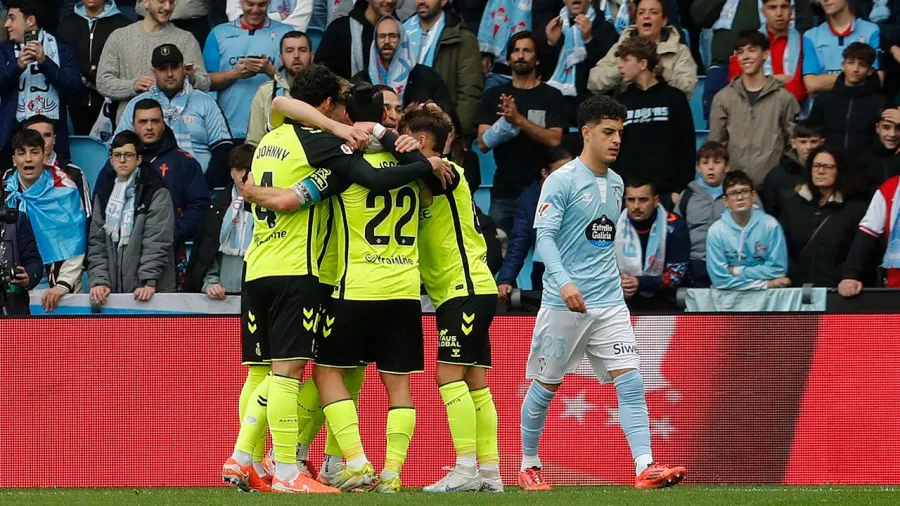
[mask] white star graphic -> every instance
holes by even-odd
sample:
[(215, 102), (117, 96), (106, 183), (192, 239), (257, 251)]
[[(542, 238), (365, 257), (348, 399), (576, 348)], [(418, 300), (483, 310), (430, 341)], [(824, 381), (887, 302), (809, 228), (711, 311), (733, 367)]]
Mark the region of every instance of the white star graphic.
[(667, 416), (666, 418), (656, 419), (658, 420), (651, 420), (651, 433), (660, 437), (663, 439), (668, 439), (669, 436), (675, 432), (676, 432), (676, 428), (671, 424), (670, 420)]
[(616, 426), (620, 425), (620, 416), (618, 408), (606, 408), (607, 414), (607, 419), (606, 424), (612, 426)]
[(574, 418), (580, 424), (584, 423), (585, 416), (588, 412), (599, 408), (599, 407), (591, 404), (586, 401), (586, 392), (583, 390), (573, 397), (567, 397), (563, 396), (562, 400), (564, 404), (564, 410), (559, 419)]

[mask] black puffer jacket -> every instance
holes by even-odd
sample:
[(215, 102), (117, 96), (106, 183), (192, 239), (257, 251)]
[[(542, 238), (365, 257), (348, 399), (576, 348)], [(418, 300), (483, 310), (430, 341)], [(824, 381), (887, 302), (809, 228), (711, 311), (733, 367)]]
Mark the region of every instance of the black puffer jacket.
[(881, 144), (880, 139), (876, 139), (873, 143), (872, 148), (864, 152), (860, 157), (859, 167), (861, 170), (861, 178), (872, 195), (881, 184), (891, 177), (900, 174), (900, 155), (898, 155), (896, 149), (892, 150), (886, 148)]
[(816, 98), (809, 118), (821, 126), (827, 141), (837, 143), (847, 151), (855, 162), (863, 151), (870, 147), (876, 135), (874, 125), (880, 117), (881, 110), (887, 103), (887, 99), (881, 91), (879, 78), (874, 72), (863, 85), (856, 87), (847, 87), (844, 83), (844, 74), (840, 73), (832, 91), (820, 93)]

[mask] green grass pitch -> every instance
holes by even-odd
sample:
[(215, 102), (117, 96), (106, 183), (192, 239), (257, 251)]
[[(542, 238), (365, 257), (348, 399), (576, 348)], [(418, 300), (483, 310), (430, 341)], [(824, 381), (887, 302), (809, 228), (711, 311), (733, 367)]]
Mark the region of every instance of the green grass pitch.
[(365, 506), (398, 505), (412, 506), (429, 504), (455, 506), (505, 505), (526, 506), (562, 505), (621, 506), (689, 506), (712, 505), (736, 506), (751, 505), (851, 505), (900, 506), (900, 487), (845, 487), (831, 486), (809, 487), (765, 486), (682, 486), (675, 488), (651, 491), (638, 491), (629, 487), (558, 487), (548, 493), (524, 493), (511, 486), (505, 494), (426, 494), (416, 490), (390, 495), (362, 493), (327, 496), (297, 496), (266, 494), (244, 494), (228, 488), (81, 489), (0, 489), (0, 505), (30, 506), (34, 505), (99, 506), (104, 505), (147, 506), (193, 505), (199, 506), (310, 505), (361, 505)]

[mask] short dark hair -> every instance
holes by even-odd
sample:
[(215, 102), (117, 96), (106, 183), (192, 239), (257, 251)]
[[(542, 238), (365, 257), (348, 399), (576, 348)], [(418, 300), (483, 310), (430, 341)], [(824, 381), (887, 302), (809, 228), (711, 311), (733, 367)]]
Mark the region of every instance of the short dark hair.
[(374, 86), (368, 83), (361, 82), (354, 85), (351, 89), (346, 101), (346, 110), (350, 120), (354, 122), (365, 121), (369, 121), (379, 123), (382, 119), (384, 112), (384, 100), (380, 91)]
[(234, 148), (233, 148), (229, 155), (229, 168), (232, 169), (247, 170), (251, 168), (252, 160), (255, 151), (255, 147), (251, 144), (243, 144)]
[(153, 99), (149, 98), (145, 98), (140, 100), (135, 104), (133, 112), (133, 118), (136, 114), (138, 110), (147, 110), (158, 109), (162, 115), (162, 108), (161, 104), (157, 101)]
[(768, 38), (757, 30), (743, 30), (738, 34), (738, 38), (734, 46), (734, 51), (737, 52), (742, 48), (748, 46), (754, 46), (759, 47), (763, 50), (769, 50), (770, 46)]
[(698, 150), (696, 158), (696, 162), (699, 163), (702, 158), (714, 158), (712, 159), (720, 158), (724, 160), (726, 164), (730, 162), (730, 157), (726, 146), (718, 142), (712, 141), (706, 141)]
[(14, 134), (11, 142), (13, 153), (20, 149), (31, 147), (35, 147), (40, 148), (41, 152), (44, 152), (44, 141), (42, 136), (36, 131), (28, 129), (21, 129)]
[(645, 186), (649, 186), (652, 196), (658, 196), (658, 192), (656, 186), (652, 181), (644, 179), (639, 179), (635, 178), (633, 179), (629, 179), (625, 184), (626, 189), (629, 188), (639, 188)]
[(548, 169), (555, 162), (562, 160), (570, 160), (574, 158), (573, 156), (566, 147), (562, 145), (558, 145), (545, 150), (545, 153), (543, 167)]
[(110, 145), (110, 151), (116, 148), (119, 148), (129, 144), (135, 146), (136, 151), (139, 155), (142, 149), (142, 143), (139, 136), (131, 130), (125, 130), (114, 136)]
[(414, 133), (425, 133), (431, 136), (434, 141), (434, 145), (437, 150), (442, 150), (453, 127), (448, 115), (441, 110), (436, 110), (432, 108), (424, 107), (418, 104), (414, 104), (406, 108), (403, 119), (400, 126), (401, 131), (411, 134)]
[(308, 68), (300, 72), (295, 78), (290, 90), (291, 97), (309, 104), (314, 107), (318, 107), (329, 98), (334, 102), (338, 102), (341, 95), (341, 86), (339, 78), (330, 70), (326, 67), (321, 65), (313, 65)]
[(579, 129), (586, 125), (599, 123), (602, 119), (623, 120), (626, 118), (627, 112), (626, 108), (620, 103), (608, 96), (604, 95), (592, 95), (583, 102), (579, 107), (577, 114), (577, 121)]
[[(654, 0), (660, 4), (663, 17), (668, 19), (668, 13), (666, 4), (667, 2), (663, 0)], [(636, 10), (640, 4), (643, 0), (637, 0), (635, 3)], [(622, 6), (627, 8), (627, 4), (623, 2)]]
[(536, 60), (540, 62), (540, 51), (537, 39), (534, 33), (528, 30), (523, 30), (512, 35), (509, 40), (506, 49), (506, 58), (508, 63), (511, 59), (511, 56), (515, 47), (516, 43), (520, 40), (526, 39), (531, 40), (534, 46)]
[(616, 51), (614, 56), (618, 58), (623, 58), (627, 56), (633, 56), (639, 61), (643, 60), (647, 61), (647, 69), (652, 72), (656, 67), (659, 61), (656, 44), (649, 40), (643, 37), (631, 37), (625, 39), (619, 46)]
[(843, 60), (854, 59), (864, 62), (870, 67), (874, 64), (876, 57), (876, 53), (874, 49), (866, 43), (860, 42), (853, 42), (842, 52)]
[(739, 185), (747, 185), (752, 190), (756, 190), (751, 177), (741, 170), (736, 170), (726, 173), (722, 186), (725, 193), (731, 187)]
[(382, 84), (373, 84), (373, 85), (377, 90), (381, 92), (386, 91), (393, 93), (396, 95), (397, 91), (393, 88), (390, 86)]
[(55, 134), (56, 126), (56, 121), (42, 114), (38, 114), (28, 118), (21, 123), (21, 128), (26, 129), (34, 125), (39, 124), (48, 124), (52, 126)]
[(279, 46), (279, 51), (283, 51), (285, 41), (292, 39), (306, 39), (309, 48), (312, 52), (312, 42), (309, 36), (304, 32), (296, 30), (292, 30), (283, 35), (280, 41)]
[(804, 120), (800, 120), (795, 123), (791, 136), (792, 139), (816, 137), (823, 137), (822, 129), (820, 125), (813, 120), (806, 119)]
[(6, 7), (7, 11), (14, 9), (19, 9), (24, 17), (34, 16), (38, 27), (42, 27), (45, 17), (48, 14), (46, 10), (45, 4), (48, 0), (6, 0), (4, 3)]

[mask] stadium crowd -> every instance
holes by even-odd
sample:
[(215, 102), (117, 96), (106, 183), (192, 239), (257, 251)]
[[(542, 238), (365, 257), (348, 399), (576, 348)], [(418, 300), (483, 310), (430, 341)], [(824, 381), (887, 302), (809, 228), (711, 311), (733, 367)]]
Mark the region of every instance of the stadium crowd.
[[(451, 117), (453, 129), (441, 153), (463, 167), (472, 192), (483, 185), (478, 156), (492, 157), (495, 168), (488, 209), (478, 211), (501, 301), (509, 296), (536, 240), (534, 226), (542, 181), (583, 149), (575, 118), (578, 105), (592, 94), (610, 94), (628, 110), (615, 170), (625, 181), (624, 212), (613, 230), (623, 290), (632, 308), (674, 308), (675, 289), (688, 286), (752, 290), (814, 284), (854, 297), (865, 286), (900, 287), (900, 239), (894, 202), (900, 188), (900, 111), (895, 104), (900, 80), (900, 2), (851, 0), (627, 0), (356, 0), (123, 0), (5, 0), (5, 40), (0, 43), (0, 139), (4, 205), (20, 210), (16, 222), (3, 225), (14, 268), (8, 275), (11, 313), (28, 312), (27, 292), (47, 277), (42, 306), (51, 312), (66, 294), (86, 291), (101, 304), (109, 293), (129, 293), (147, 301), (157, 292), (203, 292), (216, 301), (241, 291), (242, 258), (252, 235), (253, 220), (232, 180), (250, 168), (254, 148), (266, 133), (274, 98), (286, 96), (298, 75), (314, 66), (326, 66), (347, 83), (370, 82), (381, 90), (384, 107), (381, 125), (397, 130), (409, 105), (431, 102)], [(87, 135), (109, 146), (110, 156), (89, 168), (73, 165), (70, 137)], [(702, 115), (690, 108), (700, 75), (704, 75)], [(543, 263), (534, 257), (531, 286), (540, 290)], [(708, 135), (697, 151), (699, 126), (708, 120)]]

